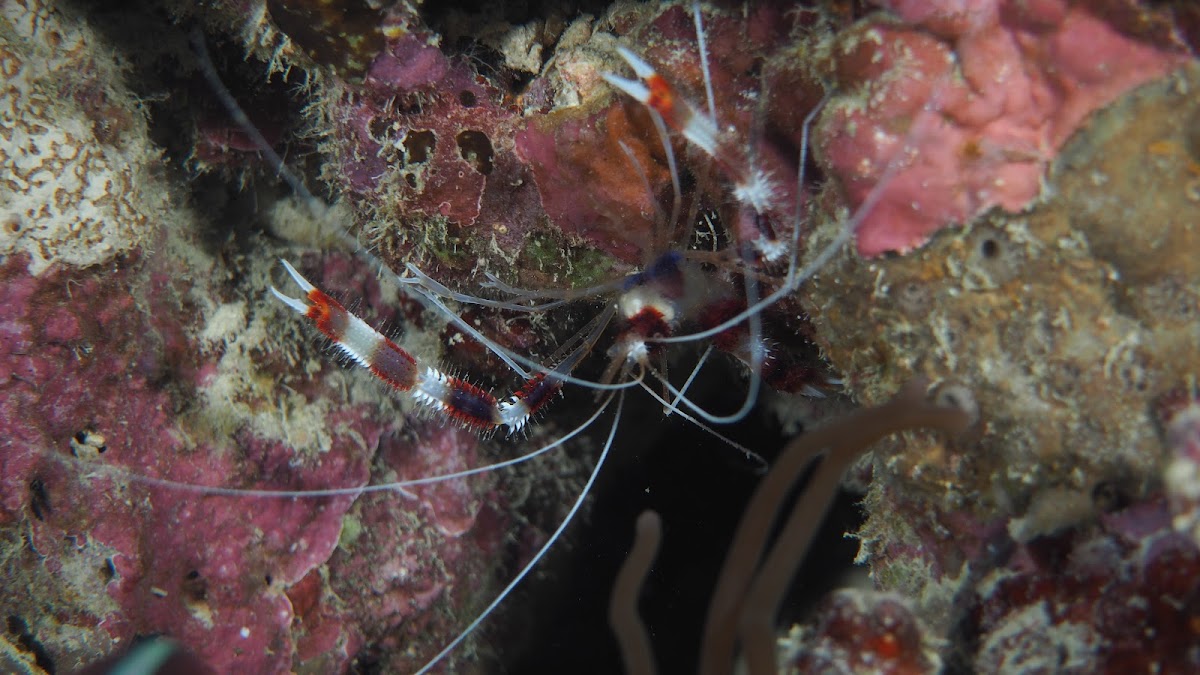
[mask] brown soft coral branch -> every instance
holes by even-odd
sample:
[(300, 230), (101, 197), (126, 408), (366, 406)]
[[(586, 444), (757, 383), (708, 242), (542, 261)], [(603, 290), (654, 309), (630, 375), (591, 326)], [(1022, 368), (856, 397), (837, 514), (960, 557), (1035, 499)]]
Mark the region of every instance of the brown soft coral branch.
[(637, 601), (646, 576), (656, 556), (661, 539), (661, 519), (655, 511), (647, 510), (640, 514), (637, 521), (634, 545), (618, 574), (610, 601), (609, 612), (609, 623), (617, 637), (627, 675), (653, 675), (656, 671), (653, 652), (646, 629), (637, 612)]
[[(911, 383), (883, 405), (859, 410), (791, 441), (755, 493), (741, 519), (710, 604), (700, 661), (701, 675), (713, 675), (732, 672), (736, 647), (740, 638), (749, 671), (754, 675), (775, 674), (775, 620), (780, 600), (802, 561), (837, 491), (842, 476), (849, 465), (883, 437), (906, 430), (933, 429), (959, 434), (972, 423), (972, 414), (959, 405), (947, 405), (927, 400), (923, 383)], [(635, 608), (642, 579), (653, 557), (659, 535), (656, 517), (640, 519), (634, 552), (626, 562), (614, 592), (613, 607)], [(628, 668), (631, 672), (654, 673), (653, 657), (644, 640), (645, 632), (633, 610), (619, 615), (609, 612)], [(768, 536), (784, 501), (809, 462), (828, 452), (795, 504), (774, 547), (762, 558)], [(643, 636), (640, 647), (635, 645), (634, 634)]]

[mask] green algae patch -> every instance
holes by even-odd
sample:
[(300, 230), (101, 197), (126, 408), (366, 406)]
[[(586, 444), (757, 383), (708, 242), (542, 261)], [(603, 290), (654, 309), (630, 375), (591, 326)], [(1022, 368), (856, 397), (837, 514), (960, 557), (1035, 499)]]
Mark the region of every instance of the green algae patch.
[(613, 259), (609, 255), (585, 245), (572, 245), (564, 243), (561, 239), (547, 233), (534, 233), (528, 239), (522, 253), (524, 260), (522, 266), (539, 271), (555, 282), (571, 288), (584, 288), (602, 283), (613, 276)]

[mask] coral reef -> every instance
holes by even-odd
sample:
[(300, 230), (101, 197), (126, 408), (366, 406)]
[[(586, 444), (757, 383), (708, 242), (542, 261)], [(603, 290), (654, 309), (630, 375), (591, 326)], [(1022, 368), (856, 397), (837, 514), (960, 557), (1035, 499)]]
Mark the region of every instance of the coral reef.
[[(1057, 155), (1043, 201), (1016, 215), (994, 210), (959, 232), (940, 233), (924, 248), (905, 257), (868, 261), (846, 255), (808, 288), (813, 320), (827, 355), (865, 401), (877, 400), (915, 373), (974, 393), (983, 423), (975, 437), (946, 442), (912, 437), (873, 462), (861, 561), (868, 562), (877, 585), (917, 599), (917, 614), (943, 636), (963, 629), (963, 594), (988, 594), (978, 575), (987, 573), (992, 546), (1011, 537), (1024, 544), (1083, 526), (1116, 507), (1163, 510), (1151, 497), (1161, 489), (1167, 461), (1187, 462), (1186, 397), (1176, 396), (1177, 405), (1155, 406), (1164, 395), (1186, 389), (1200, 364), (1199, 270), (1188, 251), (1195, 250), (1196, 157), (1193, 127), (1200, 108), (1194, 95), (1198, 74), (1194, 64), (1130, 93), (1090, 118)], [(1045, 650), (1069, 636), (1043, 634), (1066, 613), (1089, 642), (1078, 672), (1120, 664), (1127, 634), (1088, 625), (1102, 618), (1085, 608), (1043, 604), (1043, 596), (1015, 593), (984, 600), (995, 619), (979, 627), (980, 652), (967, 647), (975, 667), (988, 671), (1016, 666), (1003, 660), (1019, 641), (1042, 639)], [(1103, 595), (1128, 587), (1145, 596), (1170, 591), (1157, 576), (1134, 578), (1085, 547), (1075, 556)], [(1141, 639), (1149, 663), (1168, 658), (1180, 638), (1139, 613), (1126, 618), (1152, 631)], [(1159, 525), (1152, 528), (1174, 547), (1184, 545)], [(1174, 486), (1177, 508), (1186, 513), (1180, 486)], [(1177, 592), (1185, 601), (1194, 586), (1184, 583)]]
[[(283, 246), (262, 234), (214, 230), (209, 221), (237, 212), (185, 197), (187, 157), (165, 157), (152, 132), (151, 121), (107, 40), (73, 8), (29, 1), (5, 4), (0, 24), (0, 48), (5, 66), (3, 166), (4, 256), (0, 266), (0, 427), (3, 431), (0, 513), (1, 606), (8, 621), (5, 666), (33, 672), (73, 671), (148, 634), (171, 634), (219, 672), (341, 671), (358, 660), (404, 671), (416, 667), (456, 635), (496, 576), (524, 551), (508, 542), (520, 480), (499, 488), (493, 476), (378, 494), (289, 499), (220, 492), (348, 488), (451, 471), (480, 463), (481, 439), (416, 418), (369, 383), (356, 381), (331, 364), (299, 327), (283, 322), (264, 296)], [(387, 308), (375, 276), (345, 255), (313, 255), (301, 265), (317, 280), (336, 274), (347, 291)], [(312, 217), (284, 202), (264, 216), (289, 220), (274, 232), (303, 232), (296, 220)], [(407, 321), (406, 338), (436, 351), (440, 323), (425, 337), (418, 321)], [(188, 54), (184, 31), (164, 32), (173, 48)], [(553, 512), (560, 498), (552, 484), (544, 490)], [(236, 143), (219, 159), (235, 167)], [(397, 316), (386, 308), (375, 320)]]
[[(1196, 374), (1200, 372), (1196, 205), (1200, 197), (1195, 9), (1171, 3), (1038, 1), (819, 3), (817, 7), (703, 8), (719, 133), (769, 179), (771, 200), (759, 214), (736, 203), (732, 167), (673, 137), (665, 149), (645, 107), (607, 86), (600, 73), (626, 73), (616, 45), (635, 48), (699, 108), (707, 109), (695, 27), (685, 4), (617, 4), (595, 14), (469, 15), (398, 3), (283, 1), (175, 3), (144, 0), (162, 33), (99, 26), (106, 8), (28, 0), (0, 8), (0, 418), (0, 551), (5, 667), (69, 671), (151, 633), (170, 633), (219, 671), (412, 670), (453, 638), (509, 568), (529, 556), (576, 484), (590, 444), (542, 469), (416, 488), (291, 500), (180, 487), (184, 484), (255, 490), (353, 488), (479, 466), (496, 444), (415, 416), (368, 379), (337, 368), (267, 294), (283, 256), (415, 352), (497, 387), (512, 385), (510, 370), (456, 327), (396, 292), (342, 246), (353, 237), (394, 272), (411, 262), (456, 290), (475, 292), (488, 271), (505, 282), (552, 291), (613, 282), (671, 250), (690, 249), (711, 304), (695, 324), (711, 328), (743, 310), (754, 279), (761, 298), (781, 288), (789, 267), (765, 256), (721, 257), (760, 232), (788, 247), (794, 235), (811, 262), (865, 203), (852, 249), (761, 312), (770, 353), (761, 375), (774, 389), (799, 392), (836, 369), (848, 398), (876, 405), (916, 377), (974, 408), (980, 421), (964, 438), (905, 433), (851, 473), (869, 486), (861, 556), (880, 592), (839, 592), (816, 614), (784, 666), (794, 669), (890, 664), (895, 672), (929, 672), (939, 639), (964, 668), (1094, 670), (1186, 662), (1196, 620)], [(236, 89), (269, 139), (339, 201), (333, 228), (271, 186), (257, 145), (210, 99), (185, 36), (200, 25), (244, 81)], [(463, 317), (501, 345), (546, 361), (610, 298), (599, 293), (563, 310), (526, 316), (478, 306)], [(538, 446), (597, 404), (584, 393), (503, 452)], [(814, 158), (801, 158), (802, 122), (823, 100), (826, 80), (835, 85), (813, 131)], [(674, 222), (669, 154), (681, 165), (681, 214)], [(779, 396), (770, 403), (790, 416), (824, 406)], [(729, 330), (708, 342), (737, 356), (741, 335)], [(634, 428), (660, 412), (639, 403)]]
[[(307, 355), (324, 374), (294, 369), (305, 338), (298, 332), (269, 338), (270, 314), (247, 311), (244, 298), (196, 313), (200, 293), (218, 297), (215, 288), (198, 288), (177, 277), (182, 257), (126, 258), (113, 267), (90, 270), (51, 269), (37, 276), (27, 273), (29, 257), (10, 257), (0, 277), (6, 306), (1, 422), (8, 440), (4, 458), (5, 606), (23, 621), (59, 667), (73, 667), (138, 635), (167, 632), (193, 647), (214, 669), (275, 672), (306, 663), (339, 670), (385, 630), (402, 622), (430, 647), (408, 642), (416, 658), (449, 639), (459, 622), (426, 623), (453, 587), (456, 603), (470, 601), (454, 583), (459, 574), (485, 579), (503, 540), (502, 496), (491, 492), (491, 480), (413, 489), (414, 494), (294, 500), (212, 495), (163, 484), (146, 485), (112, 468), (181, 483), (261, 490), (298, 490), (365, 485), (373, 458), (386, 459), (390, 478), (420, 477), (476, 463), (477, 438), (422, 423), (400, 434), (401, 413), (370, 390), (338, 393), (340, 374), (320, 367), (321, 354)], [(22, 587), (39, 588), (39, 602), (31, 605), (21, 600)], [(275, 386), (292, 380), (293, 393), (281, 396)], [(265, 260), (254, 277), (265, 282)]]

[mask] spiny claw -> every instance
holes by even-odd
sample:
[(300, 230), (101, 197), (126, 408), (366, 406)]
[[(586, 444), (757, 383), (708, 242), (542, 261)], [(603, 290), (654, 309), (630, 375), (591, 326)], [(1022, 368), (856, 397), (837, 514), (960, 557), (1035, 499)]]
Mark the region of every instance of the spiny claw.
[(644, 105), (649, 103), (650, 98), (650, 91), (642, 82), (622, 77), (608, 73), (601, 73), (601, 77), (609, 84), (615, 88), (623, 92)]
[(617, 46), (617, 50), (620, 56), (630, 65), (638, 79), (629, 79), (610, 73), (601, 73), (601, 77), (612, 86), (625, 93), (644, 105), (650, 105), (652, 100), (651, 88), (655, 79), (659, 79), (655, 70), (635, 53), (631, 50), (623, 46)]
[(616, 48), (618, 53), (630, 66), (638, 77), (644, 80), (656, 75), (656, 71), (645, 61), (633, 51), (619, 44)]
[(316, 287), (304, 277), (288, 262), (286, 260), (280, 259), (280, 261), (285, 267), (293, 279), (301, 288), (306, 294), (316, 289)]
[[(272, 286), (271, 291), (278, 299), (299, 313), (307, 315), (309, 311), (310, 306), (300, 299), (286, 295)], [(307, 296), (317, 288), (304, 277), (289, 263), (285, 260), (280, 260), (296, 283)]]
[(668, 127), (680, 133), (710, 156), (717, 157), (719, 130), (714, 120), (697, 110), (691, 103), (680, 97), (673, 87), (644, 60), (628, 48), (617, 46), (618, 53), (630, 66), (639, 80), (633, 80), (608, 73), (600, 74), (609, 84), (627, 94), (659, 115)]

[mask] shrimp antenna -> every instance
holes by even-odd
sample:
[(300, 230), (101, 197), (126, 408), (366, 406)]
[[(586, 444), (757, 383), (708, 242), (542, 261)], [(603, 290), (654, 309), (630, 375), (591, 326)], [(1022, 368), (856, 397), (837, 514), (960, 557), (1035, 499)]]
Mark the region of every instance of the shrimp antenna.
[(392, 482), (352, 487), (298, 490), (278, 490), (266, 488), (239, 488), (203, 485), (144, 475), (120, 466), (90, 462), (80, 458), (56, 453), (51, 455), (61, 462), (86, 466), (93, 474), (116, 476), (135, 483), (178, 491), (214, 496), (290, 499), (309, 499), (348, 496), (356, 497), (364, 494), (394, 491), (410, 496), (404, 488), (434, 484), (503, 469), (530, 461), (564, 445), (587, 430), (606, 410), (612, 399), (611, 393), (591, 416), (569, 432), (551, 442), (536, 449), (507, 460), (446, 474)]
[(695, 1), (692, 6), (693, 12), (693, 19), (695, 27), (701, 68), (705, 86), (709, 116), (715, 127), (719, 128), (716, 111), (714, 92), (708, 59), (706, 39), (700, 3)]
[[(765, 472), (768, 467), (768, 463), (762, 456), (743, 445), (718, 432), (713, 428), (697, 419), (684, 411), (676, 409), (674, 413), (698, 428), (721, 441), (728, 446), (742, 453), (743, 457), (751, 462), (754, 466), (754, 472), (760, 474)], [(640, 382), (642, 388), (652, 397), (664, 406), (668, 405), (668, 401), (643, 382)]]
[[(550, 548), (556, 543), (581, 507), (585, 499), (590, 492), (611, 449), (621, 416), (625, 392), (619, 392), (617, 396), (617, 405), (609, 433), (599, 457), (583, 488), (561, 523), (529, 561), (490, 604), (455, 638), (418, 671), (416, 675), (423, 675), (428, 672), (468, 637), (511, 593), (543, 558)], [(611, 400), (614, 394), (609, 394), (605, 407)]]

